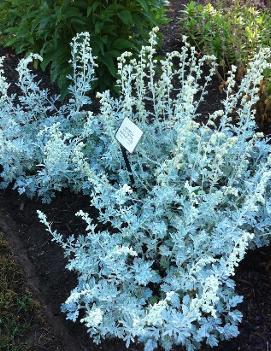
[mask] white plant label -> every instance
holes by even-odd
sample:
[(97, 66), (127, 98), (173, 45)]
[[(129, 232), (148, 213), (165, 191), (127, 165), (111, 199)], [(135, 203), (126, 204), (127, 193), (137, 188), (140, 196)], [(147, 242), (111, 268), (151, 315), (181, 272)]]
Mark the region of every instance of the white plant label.
[(132, 153), (139, 142), (143, 134), (143, 133), (140, 128), (137, 127), (129, 118), (125, 118), (122, 123), (116, 134), (116, 138), (121, 145), (130, 153)]

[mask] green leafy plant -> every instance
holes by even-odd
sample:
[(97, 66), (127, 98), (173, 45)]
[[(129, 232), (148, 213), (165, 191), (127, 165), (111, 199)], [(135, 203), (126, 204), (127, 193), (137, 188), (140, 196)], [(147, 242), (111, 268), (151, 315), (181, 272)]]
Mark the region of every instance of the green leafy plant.
[(270, 33), (271, 35), (271, 17), (270, 13), (264, 10), (258, 10), (252, 6), (245, 6), (237, 2), (233, 2), (231, 6), (224, 7), (222, 1), (219, 6), (215, 6), (210, 3), (203, 5), (192, 1), (188, 3), (183, 12), (182, 23), (182, 28), (184, 32), (197, 48), (199, 50), (209, 54), (214, 54), (217, 58), (221, 66), (226, 69), (232, 64), (240, 66), (246, 65), (253, 55), (259, 46), (270, 46), (271, 42)]
[(87, 31), (91, 32), (91, 43), (94, 54), (98, 57), (99, 69), (97, 73), (99, 88), (103, 89), (112, 86), (112, 82), (116, 77), (115, 60), (125, 49), (134, 51), (142, 45), (148, 32), (154, 25), (163, 23), (165, 19), (164, 12), (164, 0), (84, 0), (38, 0), (34, 1), (24, 0), (3, 0), (0, 6), (1, 17), (0, 24), (0, 31), (2, 32), (5, 45), (12, 46), (19, 53), (40, 52), (44, 59), (41, 65), (42, 70), (50, 66), (51, 80), (57, 82), (62, 92), (67, 92), (66, 75), (70, 73), (68, 62), (70, 50), (69, 44), (73, 36), (78, 32)]
[[(202, 53), (216, 55), (220, 68), (218, 72), (223, 82), (225, 79), (225, 74), (231, 65), (237, 65), (237, 78), (240, 80), (245, 73), (247, 64), (259, 47), (271, 47), (271, 16), (270, 12), (263, 8), (257, 8), (251, 3), (250, 5), (240, 1), (234, 1), (229, 4), (224, 1), (218, 1), (216, 5), (209, 4), (199, 4), (191, 0), (185, 7), (181, 20), (183, 33), (188, 36), (188, 40)], [(270, 82), (271, 74), (270, 70), (265, 70), (265, 78), (261, 84), (261, 99), (257, 106), (258, 116), (258, 121), (265, 123), (271, 121), (271, 109), (270, 96), (271, 86)]]

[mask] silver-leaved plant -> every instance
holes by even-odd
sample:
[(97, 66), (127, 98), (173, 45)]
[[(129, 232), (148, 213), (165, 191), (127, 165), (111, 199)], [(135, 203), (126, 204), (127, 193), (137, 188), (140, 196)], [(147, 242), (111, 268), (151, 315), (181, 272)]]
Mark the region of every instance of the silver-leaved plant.
[[(28, 67), (34, 60), (43, 60), (39, 55), (32, 54), (20, 61), (17, 68), (18, 79), (17, 88), (18, 93), (10, 93), (11, 88), (5, 77), (5, 73), (3, 68), (4, 56), (0, 60), (0, 163), (2, 167), (0, 187), (4, 188), (13, 183), (20, 193), (25, 193), (29, 196), (38, 195), (45, 201), (49, 202), (54, 193), (65, 187), (69, 187), (79, 192), (84, 186), (84, 175), (75, 171), (77, 167), (73, 160), (77, 152), (83, 148), (95, 159), (100, 156), (98, 150), (95, 146), (95, 140), (99, 138), (99, 126), (95, 130), (96, 135), (93, 141), (91, 135), (84, 134), (85, 122), (89, 113), (84, 110), (84, 106), (88, 105), (92, 102), (88, 96), (94, 76), (95, 61), (90, 46), (90, 33), (81, 33), (74, 38), (71, 44), (72, 50), (71, 55), (72, 75), (68, 77), (70, 81), (70, 97), (67, 103), (63, 105), (59, 96), (53, 96), (48, 89), (40, 89), (40, 82)], [(102, 140), (98, 144), (101, 149)]]
[[(157, 35), (155, 28), (150, 35), (149, 45), (142, 48), (140, 55), (136, 58), (126, 51), (118, 60), (120, 96), (114, 97), (107, 91), (99, 95), (101, 106), (99, 115), (86, 114), (83, 121), (72, 128), (72, 121), (77, 119), (77, 106), (85, 103), (83, 96), (89, 68), (80, 68), (82, 75), (72, 88), (75, 98), (71, 101), (72, 113), (68, 110), (69, 135), (61, 134), (62, 122), (55, 116), (50, 132), (43, 147), (49, 155), (60, 145), (66, 157), (59, 160), (56, 178), (63, 167), (63, 177), (68, 176), (68, 171), (74, 172), (81, 179), (78, 184), (91, 192), (90, 202), (99, 212), (98, 222), (107, 224), (104, 230), (99, 230), (91, 217), (82, 211), (77, 214), (87, 223), (86, 233), (66, 239), (52, 228), (45, 215), (39, 212), (39, 216), (56, 242), (62, 246), (69, 261), (67, 268), (78, 273), (78, 283), (63, 306), (68, 318), (74, 321), (78, 319), (85, 324), (91, 337), (98, 343), (105, 338), (118, 337), (126, 342), (127, 347), (135, 340), (145, 343), (145, 351), (153, 351), (159, 344), (167, 351), (174, 345), (183, 345), (187, 351), (199, 350), (203, 342), (214, 347), (221, 340), (230, 339), (238, 334), (238, 325), (243, 315), (235, 308), (243, 299), (236, 294), (232, 277), (247, 248), (267, 244), (270, 238), (270, 205), (271, 147), (266, 137), (256, 132), (254, 110), (263, 70), (269, 66), (270, 49), (261, 49), (248, 66), (246, 75), (237, 88), (235, 81), (235, 66), (229, 73), (221, 109), (204, 117), (198, 111), (216, 66), (214, 57), (206, 56), (198, 58), (194, 48), (189, 46), (184, 38), (184, 44), (179, 52), (172, 52), (160, 61), (155, 60)], [(144, 133), (136, 149), (129, 157), (135, 184), (130, 184), (130, 175), (124, 162), (120, 146), (114, 136), (125, 116), (133, 121)], [(45, 170), (52, 169), (51, 161), (47, 159)], [(29, 162), (28, 153), (24, 152), (22, 156)], [(206, 62), (211, 69), (206, 76)], [(24, 111), (15, 115), (29, 116)], [(53, 179), (51, 184), (58, 184), (58, 179)], [(95, 62), (88, 55), (89, 62)]]

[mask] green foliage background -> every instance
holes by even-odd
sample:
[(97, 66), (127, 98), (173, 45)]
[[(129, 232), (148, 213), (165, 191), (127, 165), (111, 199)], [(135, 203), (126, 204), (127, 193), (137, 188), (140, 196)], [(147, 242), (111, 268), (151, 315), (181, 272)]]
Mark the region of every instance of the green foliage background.
[(181, 24), (182, 32), (188, 36), (189, 41), (205, 54), (212, 54), (216, 56), (220, 65), (226, 70), (232, 64), (239, 66), (243, 66), (247, 64), (259, 47), (271, 46), (271, 12), (263, 9), (258, 9), (254, 6), (244, 5), (238, 1), (234, 1), (229, 5), (221, 1), (214, 5), (210, 3), (203, 5), (191, 0), (185, 7), (181, 20)]
[(0, 29), (5, 45), (13, 47), (19, 53), (39, 52), (44, 59), (41, 65), (42, 70), (50, 66), (51, 80), (57, 82), (62, 92), (66, 92), (67, 84), (66, 76), (69, 72), (70, 67), (67, 63), (70, 57), (70, 49), (69, 44), (76, 33), (84, 31), (90, 32), (92, 37), (92, 46), (94, 54), (98, 59), (97, 83), (100, 89), (111, 87), (113, 81), (116, 76), (115, 59), (125, 50), (137, 50), (146, 40), (151, 27), (165, 22), (164, 7), (164, 0), (34, 0), (3, 0), (0, 5)]
[[(237, 79), (240, 80), (245, 73), (247, 64), (258, 50), (261, 47), (271, 47), (271, 13), (267, 6), (266, 8), (258, 8), (252, 3), (244, 1), (233, 1), (229, 3), (225, 0), (222, 0), (215, 3), (200, 4), (194, 1), (190, 1), (185, 7), (181, 17), (181, 29), (183, 34), (187, 35), (189, 41), (193, 45), (203, 54), (211, 54), (217, 57), (219, 65), (219, 74), (224, 84), (229, 67), (233, 64), (237, 66)], [(261, 82), (260, 91), (260, 100), (257, 104), (257, 113), (256, 118), (259, 125), (265, 129), (268, 128), (268, 134), (271, 130), (271, 69), (266, 69), (264, 73), (265, 79)]]

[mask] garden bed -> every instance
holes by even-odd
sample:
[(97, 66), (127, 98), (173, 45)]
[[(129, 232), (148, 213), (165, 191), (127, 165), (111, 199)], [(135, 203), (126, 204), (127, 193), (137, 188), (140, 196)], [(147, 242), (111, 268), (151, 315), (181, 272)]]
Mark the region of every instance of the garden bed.
[[(37, 291), (37, 285), (35, 282), (33, 271), (28, 263), (28, 259), (24, 255), (21, 250), (17, 250), (21, 244), (15, 238), (16, 242), (12, 242), (12, 235), (10, 230), (9, 235), (9, 243), (12, 248), (13, 253), (10, 251), (9, 246), (2, 233), (0, 233), (0, 351), (41, 351), (45, 350), (52, 351), (60, 351), (69, 350), (64, 346), (65, 342), (63, 337), (58, 337), (64, 333), (57, 334), (60, 330), (59, 326), (52, 325), (47, 311)], [(16, 251), (20, 252), (19, 256), (15, 254)], [(9, 229), (11, 228), (9, 222)]]
[[(98, 346), (92, 344), (86, 333), (86, 328), (65, 320), (65, 315), (60, 312), (60, 306), (69, 295), (70, 291), (76, 284), (76, 276), (64, 269), (66, 261), (63, 257), (63, 251), (55, 244), (51, 242), (51, 238), (37, 218), (36, 210), (42, 210), (54, 224), (54, 228), (68, 235), (73, 233), (78, 234), (84, 232), (85, 226), (74, 214), (79, 210), (83, 210), (95, 218), (96, 214), (89, 206), (89, 198), (72, 194), (67, 191), (58, 194), (55, 200), (49, 205), (45, 205), (38, 201), (34, 201), (19, 195), (10, 189), (0, 192), (0, 227), (9, 243), (17, 263), (22, 266), (25, 276), (26, 284), (43, 307), (43, 314), (50, 328), (54, 331), (55, 337), (63, 343), (63, 350), (67, 351), (82, 351), (87, 350), (116, 351), (126, 350), (124, 344), (118, 341), (107, 341)], [(244, 315), (240, 328), (240, 335), (235, 339), (221, 344), (212, 350), (229, 351), (271, 351), (271, 297), (270, 293), (271, 283), (271, 246), (247, 253), (246, 257), (236, 271), (235, 280), (237, 284), (237, 292), (245, 297), (240, 309)], [(170, 11), (173, 21), (164, 31), (166, 38), (164, 51), (175, 49), (180, 45), (180, 38), (174, 34), (179, 30), (177, 11), (181, 6), (181, 1), (173, 1)], [(218, 88), (219, 82), (214, 80), (209, 90), (209, 95), (199, 111), (206, 115), (218, 109), (221, 96)], [(0, 54), (6, 56), (5, 68), (10, 81), (16, 81), (14, 74), (17, 58), (10, 50), (2, 49)], [(128, 350), (135, 351), (142, 351), (142, 345), (132, 345)], [(54, 349), (46, 346), (46, 350), (62, 350), (56, 343)], [(41, 74), (44, 81), (48, 84), (47, 75)], [(208, 351), (205, 346), (201, 351)], [(16, 91), (16, 85), (12, 88)]]
[[(73, 215), (79, 208), (89, 213), (89, 201), (87, 197), (79, 196), (66, 192), (58, 195), (56, 199), (49, 205), (45, 205), (39, 202), (32, 201), (17, 194), (13, 191), (9, 190), (0, 193), (0, 228), (5, 234), (15, 253), (15, 257), (26, 273), (27, 284), (36, 292), (38, 298), (45, 307), (48, 324), (55, 328), (56, 333), (65, 345), (65, 351), (97, 350), (108, 351), (125, 350), (125, 346), (117, 341), (108, 341), (98, 346), (92, 345), (86, 333), (86, 329), (80, 325), (65, 320), (65, 316), (60, 311), (60, 306), (68, 296), (70, 291), (76, 284), (76, 277), (65, 269), (66, 261), (63, 257), (63, 252), (57, 245), (51, 242), (51, 238), (37, 218), (36, 210), (43, 210), (54, 224), (54, 227), (67, 234), (84, 232), (85, 225)], [(235, 278), (238, 293), (244, 296), (244, 302), (239, 306), (244, 315), (240, 328), (240, 334), (237, 338), (222, 344), (213, 350), (222, 351), (269, 351), (271, 344), (270, 336), (271, 326), (271, 246), (247, 253), (246, 257), (237, 269)], [(138, 351), (142, 349), (139, 345), (132, 345), (130, 351)], [(205, 347), (201, 351), (208, 351)]]

